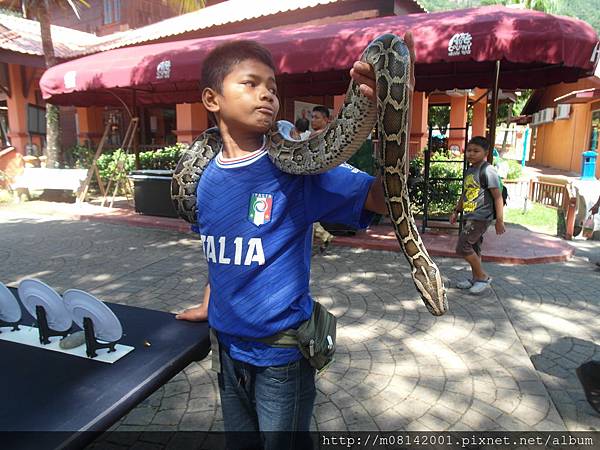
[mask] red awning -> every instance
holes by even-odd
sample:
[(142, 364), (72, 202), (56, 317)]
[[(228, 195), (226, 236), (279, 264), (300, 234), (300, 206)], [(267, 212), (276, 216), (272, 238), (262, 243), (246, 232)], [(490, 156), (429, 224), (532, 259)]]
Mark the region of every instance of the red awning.
[(588, 103), (600, 99), (600, 88), (592, 88), (588, 89), (573, 91), (565, 95), (555, 98), (553, 102), (560, 104), (567, 104)]
[(425, 91), (492, 86), (495, 61), (501, 60), (500, 87), (504, 89), (535, 88), (563, 81), (570, 82), (592, 73), (600, 50), (597, 34), (590, 25), (577, 19), (550, 15), (534, 11), (493, 6), (482, 8), (450, 11), (428, 14), (415, 14), (292, 29), (286, 28), (117, 49), (77, 59), (56, 66), (46, 71), (40, 82), (44, 98), (51, 103), (82, 106), (120, 103), (114, 94), (130, 103), (135, 88), (135, 101), (139, 104), (168, 104), (200, 101), (198, 82), (202, 61), (216, 45), (232, 39), (253, 39), (265, 45), (273, 54), (278, 74), (329, 73), (344, 78), (347, 71), (369, 42), (379, 35), (390, 32), (401, 35), (410, 28), (414, 35), (416, 50), (416, 90)]

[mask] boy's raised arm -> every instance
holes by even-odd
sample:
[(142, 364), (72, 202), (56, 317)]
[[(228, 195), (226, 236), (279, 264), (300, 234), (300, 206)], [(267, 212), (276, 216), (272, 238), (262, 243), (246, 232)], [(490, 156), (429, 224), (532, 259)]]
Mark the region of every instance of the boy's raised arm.
[[(374, 70), (372, 66), (365, 62), (360, 61), (356, 61), (351, 69), (350, 74), (354, 81), (359, 84), (360, 91), (373, 102), (377, 102), (376, 95), (376, 83)], [(387, 215), (388, 213), (381, 176), (377, 176), (370, 189), (365, 202), (364, 209), (383, 215)], [(409, 105), (412, 105), (412, 96), (415, 82), (414, 75), (414, 63), (415, 59), (414, 44), (411, 31), (407, 31), (404, 36), (404, 40), (410, 52), (411, 60), (409, 87)], [(407, 129), (410, 130), (411, 122), (411, 115), (409, 111)]]

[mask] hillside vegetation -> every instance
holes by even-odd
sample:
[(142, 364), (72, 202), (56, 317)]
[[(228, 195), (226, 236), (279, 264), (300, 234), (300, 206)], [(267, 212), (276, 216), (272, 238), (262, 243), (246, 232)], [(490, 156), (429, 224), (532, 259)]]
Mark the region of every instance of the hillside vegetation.
[[(536, 3), (553, 14), (565, 15), (575, 17), (585, 21), (592, 25), (600, 35), (600, 0), (538, 0)], [(469, 8), (492, 4), (506, 4), (508, 1), (472, 0), (419, 0), (420, 3), (426, 7), (428, 11), (432, 12), (446, 10)], [(507, 3), (514, 3), (509, 1)]]

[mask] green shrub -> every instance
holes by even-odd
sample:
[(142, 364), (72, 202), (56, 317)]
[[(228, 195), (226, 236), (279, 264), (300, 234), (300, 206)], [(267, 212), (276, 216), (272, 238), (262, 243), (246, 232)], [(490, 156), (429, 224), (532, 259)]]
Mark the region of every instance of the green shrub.
[(176, 143), (175, 145), (152, 151), (141, 152), (139, 156), (141, 168), (145, 170), (154, 169), (174, 170), (180, 158), (183, 151), (188, 147), (186, 144)]
[(509, 167), (507, 178), (509, 180), (518, 180), (522, 176), (523, 170), (522, 166), (520, 161), (516, 160), (507, 160)]
[(409, 161), (409, 177), (408, 181), (409, 189), (409, 195), (411, 202), (413, 213), (422, 213), (424, 206), (424, 197), (423, 193), (424, 185), (423, 172), (424, 162), (423, 157), (419, 156)]
[[(143, 170), (174, 170), (181, 156), (182, 151), (187, 148), (186, 144), (177, 143), (175, 145), (156, 150), (148, 151), (139, 153), (140, 167)], [(135, 169), (135, 155), (131, 154), (126, 154), (119, 148), (113, 152), (101, 155), (97, 162), (100, 175), (106, 182), (109, 178), (113, 178), (117, 172), (117, 165), (122, 163), (124, 170), (119, 171), (121, 175), (126, 174)]]
[(357, 168), (371, 175), (374, 175), (375, 169), (375, 164), (373, 154), (373, 146), (371, 140), (366, 140), (359, 149), (348, 161), (348, 163)]
[[(463, 161), (462, 156), (456, 157), (445, 151), (438, 151), (432, 155), (429, 173), (428, 215), (449, 215), (456, 204), (462, 189)], [(414, 214), (422, 214), (424, 210), (425, 192), (425, 186), (423, 170), (424, 160), (420, 157), (411, 160), (410, 167), (411, 176), (409, 182), (409, 190)], [(447, 180), (447, 178), (456, 178), (456, 180)], [(431, 180), (436, 178), (441, 178), (441, 180)]]
[(68, 149), (64, 155), (65, 159), (65, 164), (67, 168), (87, 169), (91, 166), (95, 152), (95, 150), (90, 147), (78, 144)]
[[(111, 153), (106, 153), (100, 156), (97, 162), (99, 172), (102, 179), (106, 181), (110, 179), (119, 179), (123, 177), (128, 173), (135, 168), (135, 156), (132, 154), (127, 154), (120, 148)], [(124, 170), (118, 170), (118, 164), (122, 165)], [(119, 176), (115, 177), (118, 172)]]

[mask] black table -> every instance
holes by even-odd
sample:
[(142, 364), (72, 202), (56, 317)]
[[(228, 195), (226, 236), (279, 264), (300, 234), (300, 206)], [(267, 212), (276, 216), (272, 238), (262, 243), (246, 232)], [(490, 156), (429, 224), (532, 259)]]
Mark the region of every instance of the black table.
[[(111, 303), (107, 303), (121, 321), (125, 334), (119, 343), (135, 347), (133, 351), (112, 364), (0, 340), (0, 447), (13, 449), (30, 448), (82, 448), (192, 362), (206, 357), (210, 348), (208, 324), (178, 321), (169, 313)], [(21, 324), (30, 325), (34, 320), (22, 306), (23, 316)], [(18, 298), (16, 289), (10, 289)], [(146, 340), (151, 346), (144, 345)]]

